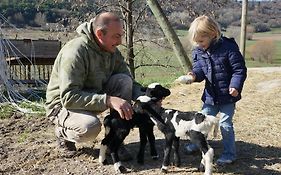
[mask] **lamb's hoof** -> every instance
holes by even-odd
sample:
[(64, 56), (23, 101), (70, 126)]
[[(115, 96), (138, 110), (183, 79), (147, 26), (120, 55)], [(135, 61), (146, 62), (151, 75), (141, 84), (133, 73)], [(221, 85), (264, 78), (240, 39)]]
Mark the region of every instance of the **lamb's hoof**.
[(161, 172), (164, 173), (168, 173), (168, 171), (167, 167), (161, 167)]
[(154, 160), (158, 160), (159, 158), (159, 156), (157, 155), (152, 155), (152, 159)]
[(137, 159), (137, 163), (141, 165), (145, 164), (144, 163), (144, 160), (142, 159)]
[(181, 163), (180, 161), (174, 161), (170, 163), (172, 164), (171, 165), (173, 166), (180, 167)]
[(179, 167), (180, 167), (181, 163), (180, 162), (176, 162), (175, 161), (174, 166)]
[(106, 158), (103, 162), (99, 162), (103, 165), (108, 165), (108, 162)]
[(203, 172), (205, 171), (205, 167), (201, 162), (200, 165), (198, 169), (198, 171)]
[(119, 173), (126, 173), (127, 171), (127, 170), (122, 164), (119, 168)]

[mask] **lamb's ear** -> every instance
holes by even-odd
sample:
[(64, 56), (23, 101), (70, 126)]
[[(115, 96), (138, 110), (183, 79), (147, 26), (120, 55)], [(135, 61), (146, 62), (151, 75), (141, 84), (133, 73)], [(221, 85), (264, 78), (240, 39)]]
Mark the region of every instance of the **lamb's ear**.
[(165, 89), (164, 94), (165, 97), (169, 96), (171, 93), (171, 91), (169, 89)]

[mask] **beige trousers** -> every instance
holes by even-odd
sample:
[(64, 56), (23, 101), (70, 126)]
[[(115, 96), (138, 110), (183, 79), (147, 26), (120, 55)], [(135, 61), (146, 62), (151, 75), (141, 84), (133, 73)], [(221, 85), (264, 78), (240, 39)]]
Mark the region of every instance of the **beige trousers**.
[[(56, 132), (57, 136), (61, 136), (68, 141), (77, 142), (93, 141), (101, 131), (101, 123), (98, 117), (98, 115), (93, 112), (89, 111), (81, 110), (69, 110), (63, 107), (55, 119), (54, 122), (56, 126)], [(129, 101), (131, 101), (132, 97), (132, 88), (133, 84), (132, 79), (128, 75), (122, 74), (116, 74), (111, 77), (108, 82), (105, 86), (105, 91), (108, 95), (120, 97)]]

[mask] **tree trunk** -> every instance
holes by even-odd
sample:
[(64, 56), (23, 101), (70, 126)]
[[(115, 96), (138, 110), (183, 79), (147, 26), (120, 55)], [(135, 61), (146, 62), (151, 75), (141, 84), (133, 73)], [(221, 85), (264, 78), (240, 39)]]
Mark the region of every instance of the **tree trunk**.
[(169, 41), (172, 46), (174, 51), (180, 62), (183, 68), (184, 72), (189, 71), (191, 70), (192, 66), (192, 65), (178, 37), (173, 29), (170, 24), (167, 18), (163, 12), (157, 0), (147, 0), (147, 2), (155, 17), (163, 31), (165, 35)]
[(132, 9), (132, 0), (127, 0), (126, 2), (127, 10), (128, 10), (126, 14), (126, 34), (127, 52), (127, 62), (129, 65), (130, 70), (133, 77), (134, 79), (135, 77), (134, 59), (134, 56), (135, 58), (133, 47), (133, 32)]

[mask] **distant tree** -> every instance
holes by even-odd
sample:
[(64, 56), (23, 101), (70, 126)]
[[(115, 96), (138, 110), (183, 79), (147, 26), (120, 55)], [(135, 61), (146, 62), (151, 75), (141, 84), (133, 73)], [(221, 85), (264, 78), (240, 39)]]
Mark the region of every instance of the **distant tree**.
[(253, 35), (255, 31), (255, 28), (253, 26), (249, 25), (247, 26), (246, 39), (248, 40), (252, 40), (253, 39)]

